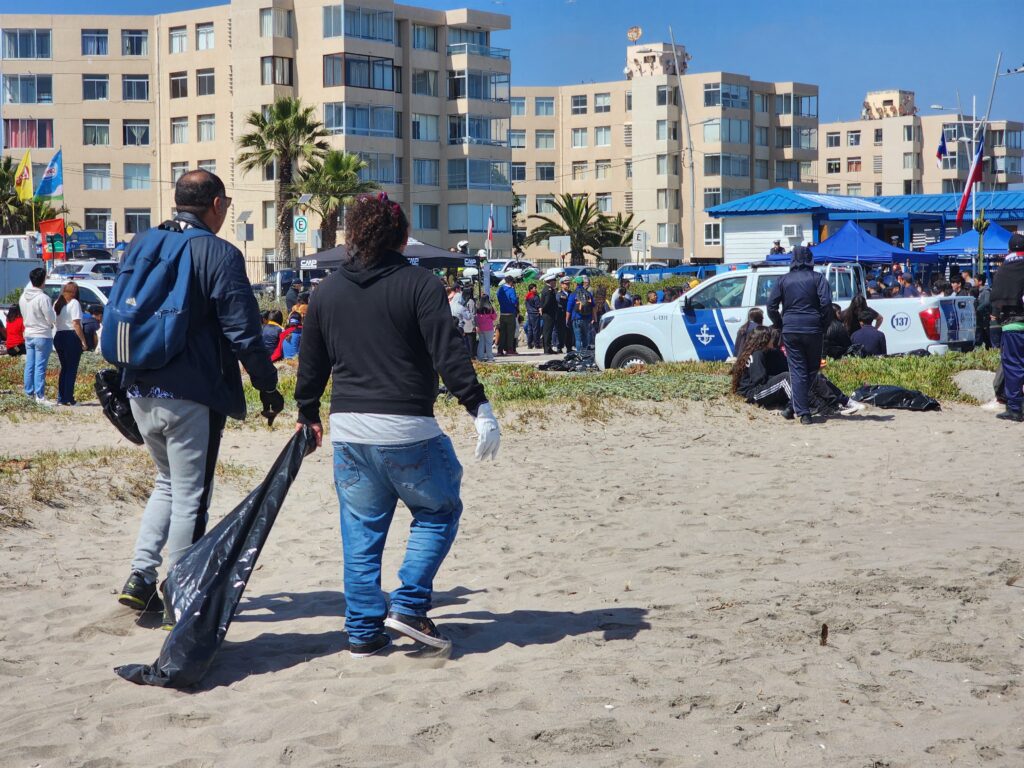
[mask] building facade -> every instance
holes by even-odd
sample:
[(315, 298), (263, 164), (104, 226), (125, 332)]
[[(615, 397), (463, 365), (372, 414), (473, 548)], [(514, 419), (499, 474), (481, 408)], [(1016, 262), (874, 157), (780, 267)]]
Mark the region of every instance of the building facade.
[[(656, 44), (630, 46), (626, 52), (626, 80), (563, 86), (512, 88), (511, 110), (512, 184), (517, 199), (516, 236), (523, 237), (538, 223), (529, 216), (549, 213), (556, 194), (588, 195), (603, 213), (631, 215), (647, 235), (648, 255), (682, 260), (722, 261), (723, 251), (720, 222), (706, 214), (706, 208), (776, 186), (807, 190), (816, 189), (816, 164), (818, 144), (817, 85), (755, 81), (745, 75), (721, 72), (685, 74), (689, 58), (683, 46)], [(542, 245), (526, 249), (529, 257), (542, 260), (552, 258)], [(686, 117), (679, 96), (681, 84)]]
[[(233, 0), (228, 4), (162, 15), (138, 16), (0, 14), (3, 152), (18, 161), (30, 149), (37, 178), (53, 153), (63, 148), (67, 217), (88, 229), (102, 228), (112, 219), (125, 239), (172, 214), (174, 181), (189, 169), (206, 168), (221, 176), (233, 201), (230, 220), (221, 234), (245, 250), (253, 277), (279, 266), (274, 253), (274, 168), (245, 173), (235, 163), (238, 138), (247, 131), (247, 117), (286, 95), (313, 107), (328, 131), (330, 147), (360, 154), (369, 166), (364, 172), (407, 210), (416, 239), (445, 248), (467, 239), (471, 248), (482, 248), (492, 204), (495, 212), (494, 253), (510, 253), (512, 209), (508, 147), (510, 51), (491, 46), (491, 32), (510, 29), (508, 16), (470, 10), (433, 11), (382, 0), (360, 0), (359, 4), (309, 0)], [(244, 212), (255, 233), (251, 243), (237, 239), (236, 223)]]

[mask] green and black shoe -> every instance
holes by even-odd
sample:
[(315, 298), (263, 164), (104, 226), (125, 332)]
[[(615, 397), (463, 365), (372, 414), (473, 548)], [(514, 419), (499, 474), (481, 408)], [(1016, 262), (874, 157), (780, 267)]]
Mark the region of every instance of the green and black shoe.
[(118, 598), (120, 604), (141, 612), (157, 612), (163, 610), (163, 603), (157, 592), (157, 587), (155, 581), (148, 581), (140, 571), (133, 571), (124, 586)]
[(163, 618), (160, 626), (160, 630), (169, 631), (173, 630), (176, 624), (176, 620), (171, 606), (169, 601), (164, 601), (163, 606)]

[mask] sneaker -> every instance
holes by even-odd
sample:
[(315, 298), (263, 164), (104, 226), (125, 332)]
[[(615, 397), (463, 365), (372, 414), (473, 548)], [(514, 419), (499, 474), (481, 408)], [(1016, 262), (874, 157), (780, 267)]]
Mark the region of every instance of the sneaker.
[(805, 414), (800, 417), (799, 422), (802, 425), (813, 425), (813, 420), (810, 414)]
[(124, 586), (118, 598), (120, 604), (141, 612), (156, 612), (164, 609), (163, 603), (157, 593), (157, 583), (148, 581), (140, 571), (133, 571)]
[(54, 407), (56, 404), (53, 400), (48, 400), (44, 397), (36, 397), (34, 402), (38, 405), (42, 407)]
[(169, 631), (173, 630), (176, 624), (176, 620), (171, 606), (169, 602), (164, 602), (163, 607), (163, 618), (160, 626), (160, 630)]
[(391, 638), (386, 634), (381, 634), (380, 636), (366, 643), (354, 643), (350, 642), (349, 646), (350, 656), (354, 658), (366, 658), (377, 654), (391, 646)]
[(440, 634), (431, 620), (426, 617), (414, 616), (390, 611), (384, 622), (385, 626), (419, 642), (437, 649), (444, 650), (450, 648), (452, 642)]
[(787, 420), (794, 420), (794, 412), (791, 406), (786, 406), (781, 412), (782, 417)]
[(1015, 411), (1007, 408), (1003, 413), (997, 414), (996, 418), (1010, 421), (1020, 423), (1024, 422), (1024, 411)]
[(838, 412), (844, 416), (848, 416), (858, 414), (866, 410), (866, 405), (850, 397), (847, 404), (839, 408)]

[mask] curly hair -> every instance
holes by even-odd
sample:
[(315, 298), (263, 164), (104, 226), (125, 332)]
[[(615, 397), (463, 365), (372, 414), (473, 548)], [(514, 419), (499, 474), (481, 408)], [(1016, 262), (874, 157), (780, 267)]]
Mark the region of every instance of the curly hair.
[(352, 259), (356, 260), (364, 267), (372, 267), (389, 251), (396, 251), (404, 244), (408, 236), (409, 226), (407, 218), (399, 205), (389, 199), (385, 193), (360, 196), (346, 211), (345, 224), (346, 244)]
[(751, 329), (744, 341), (743, 349), (737, 352), (735, 361), (731, 371), (731, 390), (734, 394), (738, 392), (743, 375), (750, 363), (752, 357), (755, 352), (773, 347), (773, 335), (770, 329), (762, 327)]

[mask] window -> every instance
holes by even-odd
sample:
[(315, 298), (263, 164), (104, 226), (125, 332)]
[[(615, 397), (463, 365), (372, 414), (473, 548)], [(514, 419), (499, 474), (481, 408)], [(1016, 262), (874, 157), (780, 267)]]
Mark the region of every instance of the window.
[(134, 208), (127, 208), (125, 211), (125, 234), (137, 234), (148, 230), (151, 226), (151, 214), (150, 209)]
[(571, 168), (571, 177), (573, 181), (581, 181), (586, 179), (589, 167), (588, 161), (573, 161)]
[(852, 196), (861, 196), (861, 184), (857, 183), (847, 184), (847, 195)]
[(276, 206), (274, 200), (262, 201), (262, 225), (263, 229), (274, 229), (276, 225)]
[(776, 148), (792, 148), (793, 128), (789, 127), (779, 127), (775, 129), (775, 135), (776, 139), (775, 144)]
[(126, 56), (148, 56), (148, 30), (135, 30), (127, 29), (121, 31), (122, 49), (122, 54)]
[(678, 123), (674, 121), (662, 120), (656, 121), (656, 139), (660, 141), (671, 140), (677, 140), (678, 136)]
[(704, 107), (722, 106), (726, 108), (749, 109), (749, 87), (725, 83), (705, 83), (704, 88)]
[(6, 148), (53, 148), (53, 119), (3, 119), (3, 126)]
[(547, 150), (554, 149), (555, 143), (554, 131), (548, 130), (539, 130), (535, 132), (535, 149), (545, 149)]
[(789, 115), (793, 113), (793, 94), (777, 94), (775, 97), (775, 113), (781, 115)]
[(423, 141), (439, 141), (439, 117), (436, 115), (418, 114), (414, 113), (412, 116), (412, 139)]
[(660, 210), (675, 210), (679, 208), (679, 191), (674, 189), (658, 189), (656, 193), (657, 207)]
[(841, 173), (841, 160), (838, 158), (830, 158), (826, 160), (826, 174), (834, 174)]
[(513, 97), (509, 99), (511, 116), (525, 116), (526, 105), (525, 97)]
[(184, 174), (188, 172), (188, 162), (171, 162), (171, 180), (172, 184), (176, 183)]
[(817, 117), (818, 96), (798, 96), (794, 95), (794, 114), (804, 117)]
[(169, 74), (170, 88), (170, 99), (188, 97), (188, 81), (187, 72), (175, 72)]
[(263, 166), (263, 181), (274, 181), (276, 178), (276, 161)]
[(775, 164), (775, 182), (800, 181), (800, 165), (797, 161), (787, 160), (778, 160)]
[[(704, 245), (721, 245), (721, 224), (717, 222), (704, 223)], [(727, 295), (727, 300), (738, 303), (721, 304), (718, 306), (727, 307), (739, 307), (742, 303), (742, 296), (745, 285), (745, 279), (735, 278), (732, 280), (744, 280), (742, 286)], [(730, 280), (725, 280), (721, 283), (726, 283), (731, 282)], [(713, 288), (720, 284), (715, 284)]]
[(704, 140), (708, 143), (717, 143), (721, 142), (749, 144), (749, 121), (731, 118), (709, 120), (704, 125)]
[(768, 127), (757, 126), (755, 129), (755, 144), (758, 146), (763, 146), (767, 148), (769, 140), (769, 131)]
[(368, 166), (359, 172), (359, 178), (364, 181), (374, 181), (379, 183), (390, 184), (401, 183), (401, 159), (389, 153), (365, 152), (359, 152), (360, 156)]
[(627, 91), (625, 95), (625, 110), (628, 112), (632, 111), (632, 91)]
[(274, 8), (262, 8), (259, 14), (260, 36), (265, 38), (270, 37), (277, 37), (288, 38), (292, 37), (293, 21), (293, 11)]
[(873, 161), (873, 173), (882, 173), (883, 165), (883, 157), (880, 155), (874, 155), (872, 159)]
[(327, 38), (343, 36), (344, 32), (343, 18), (343, 9), (341, 5), (328, 5), (323, 8), (323, 37)]
[[(600, 159), (595, 162), (595, 179), (601, 180), (602, 179), (607, 179), (610, 177), (611, 165), (611, 161), (607, 159)], [(628, 162), (631, 168), (631, 161), (627, 161)]]
[(708, 209), (718, 205), (721, 203), (721, 187), (705, 187), (703, 192), (704, 196), (704, 208)]
[(111, 209), (86, 208), (84, 212), (84, 225), (86, 229), (105, 230), (106, 224), (111, 218)]
[(261, 57), (261, 85), (285, 85), (289, 86), (293, 84), (293, 61), (291, 58), (272, 56)]
[(861, 134), (859, 130), (857, 131), (847, 131), (847, 142), (848, 146), (859, 146), (861, 143)]
[(216, 161), (213, 159), (208, 159), (204, 160), (199, 160), (197, 163), (197, 168), (214, 174), (216, 173)]
[(599, 93), (594, 95), (594, 113), (609, 113), (611, 110), (611, 93)]
[(196, 92), (198, 96), (215, 95), (215, 73), (213, 68), (208, 69), (201, 69), (196, 71)]
[(108, 191), (111, 187), (111, 170), (109, 164), (93, 164), (85, 163), (83, 167), (84, 190), (89, 191)]
[(52, 75), (43, 75), (25, 74), (23, 75), (8, 75), (3, 77), (3, 103), (18, 104), (51, 104), (53, 100)]
[(510, 178), (512, 182), (520, 182), (526, 180), (526, 162), (512, 162), (510, 168)]
[(826, 146), (829, 148), (836, 148), (841, 146), (841, 134), (838, 132), (828, 132), (826, 135)]
[(431, 159), (413, 159), (413, 180), (416, 185), (434, 187), (439, 186), (439, 160)]
[(509, 73), (471, 70), (448, 70), (448, 100), (465, 99), (504, 102), (509, 99)]
[(187, 51), (187, 29), (183, 26), (169, 28), (169, 53), (173, 54), (178, 53), (182, 53)]
[(826, 194), (835, 195), (841, 194), (841, 185), (835, 184), (826, 185)]
[(412, 24), (412, 48), (433, 51), (438, 51), (437, 40), (437, 33), (438, 31), (436, 27)]
[(679, 155), (663, 155), (656, 156), (656, 171), (657, 175), (678, 175), (679, 163), (678, 165)]
[(554, 97), (536, 97), (534, 101), (535, 103), (535, 116), (554, 116)]
[(83, 120), (83, 144), (91, 146), (109, 146), (110, 142), (109, 125), (109, 120)]
[(708, 154), (704, 156), (704, 172), (706, 176), (749, 176), (749, 169), (750, 159), (748, 155), (721, 154)]
[[(453, 204), (448, 206), (448, 228), (450, 232), (462, 232), (485, 233), (488, 228), (488, 221), (490, 213), (490, 206), (482, 204)], [(511, 232), (512, 206), (494, 206), (494, 232)]]
[(149, 120), (123, 120), (123, 142), (124, 146), (148, 146), (150, 143)]
[(862, 168), (862, 162), (860, 157), (851, 157), (847, 159), (847, 172), (861, 172)]
[(612, 197), (611, 193), (597, 193), (595, 196), (596, 207), (601, 213), (610, 214), (612, 211)]
[(457, 114), (448, 116), (448, 144), (487, 144), (501, 146), (507, 145), (507, 121), (503, 118), (493, 118), (484, 116), (462, 115)]
[(754, 111), (760, 113), (768, 113), (769, 111), (770, 98), (769, 94), (759, 93), (754, 93)]
[(704, 107), (713, 107), (721, 105), (721, 100), (720, 83), (706, 83), (704, 86)]
[(213, 114), (197, 115), (197, 140), (201, 142), (215, 141), (215, 117)]
[(2, 59), (51, 59), (51, 31), (47, 29), (4, 29), (2, 35), (3, 52)]
[(754, 166), (755, 178), (768, 180), (769, 176), (769, 160), (755, 160)]
[(796, 149), (817, 150), (817, 128), (797, 127), (793, 129)]
[(106, 29), (83, 29), (81, 33), (81, 50), (82, 56), (104, 56), (108, 55), (108, 33)]
[[(691, 299), (693, 307), (697, 309), (734, 308), (743, 306), (743, 298), (746, 286), (747, 276), (730, 277), (710, 284), (696, 292)], [(721, 222), (709, 222), (704, 225), (704, 239), (706, 245), (717, 245), (721, 243)]]
[(324, 55), (323, 64), (323, 83), (325, 87), (329, 87), (340, 86), (344, 84), (344, 57), (342, 54)]
[(509, 130), (508, 135), (508, 139), (510, 148), (518, 148), (522, 149), (526, 147), (526, 130)]
[(571, 148), (583, 148), (587, 147), (587, 128), (573, 128), (571, 131)]
[(1022, 137), (1024, 137), (1024, 132), (1017, 130), (1006, 130), (1006, 146), (1009, 148), (1013, 148), (1018, 149), (1022, 147)]
[(535, 180), (547, 182), (555, 180), (555, 163), (536, 163), (535, 168)]
[(676, 105), (676, 89), (673, 87), (665, 85), (657, 86), (656, 97), (656, 105), (659, 106)]
[(919, 163), (915, 162), (916, 153), (910, 152), (904, 152), (903, 155), (903, 168), (909, 170), (914, 169), (919, 166)]
[(881, 146), (883, 143), (883, 128), (875, 128), (873, 131), (873, 142), (874, 146)]
[(510, 190), (509, 175), (509, 166), (508, 162), (477, 159), (456, 158), (448, 160), (447, 167), (448, 189), (473, 189)]
[(611, 134), (612, 130), (610, 126), (600, 126), (594, 128), (595, 140), (595, 146), (599, 147), (610, 146), (611, 144)]
[(459, 27), (451, 27), (448, 32), (448, 40), (449, 44), (455, 44), (466, 43), (477, 46), (488, 47), (490, 44), (489, 32), (482, 30), (476, 30)]
[(188, 142), (188, 117), (175, 117), (170, 120), (171, 130), (171, 144), (183, 144)]
[(416, 95), (421, 95), (437, 97), (439, 93), (438, 88), (438, 72), (431, 70), (414, 70), (412, 74), (412, 93)]
[(955, 150), (953, 151), (949, 151), (947, 155), (942, 158), (942, 170), (955, 170), (959, 169), (958, 154)]
[(148, 75), (122, 75), (122, 99), (125, 101), (149, 101), (149, 79)]
[(582, 115), (587, 113), (588, 109), (588, 97), (585, 95), (573, 95), (571, 98), (571, 115)]
[(109, 96), (109, 75), (82, 75), (83, 93), (83, 101), (102, 100), (108, 100)]
[(215, 40), (214, 33), (214, 25), (211, 21), (210, 23), (202, 23), (196, 25), (196, 51), (213, 49)]
[(395, 75), (401, 70), (395, 67), (392, 59), (349, 54), (332, 54), (324, 57), (324, 86), (346, 86), (398, 92), (400, 88), (400, 78)]
[(413, 228), (420, 230), (439, 230), (439, 205), (435, 204), (414, 204), (413, 209)]
[(147, 190), (151, 188), (150, 165), (145, 163), (125, 163), (123, 167), (124, 172), (123, 187), (126, 190)]
[(553, 195), (537, 195), (535, 198), (535, 212), (538, 214), (549, 214), (555, 212)]
[(387, 11), (357, 7), (346, 3), (341, 6), (344, 17), (344, 35), (348, 37), (389, 42), (393, 42), (395, 29), (394, 15), (391, 11)]

